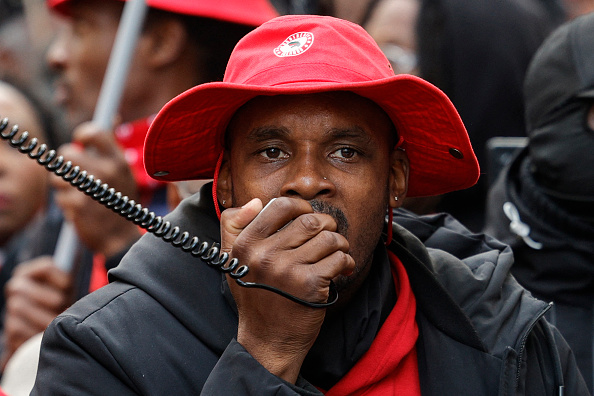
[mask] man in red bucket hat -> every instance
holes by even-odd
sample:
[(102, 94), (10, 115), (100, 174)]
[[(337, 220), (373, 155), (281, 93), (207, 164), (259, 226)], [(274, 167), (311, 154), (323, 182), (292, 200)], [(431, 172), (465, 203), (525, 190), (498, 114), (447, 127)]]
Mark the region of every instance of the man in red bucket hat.
[(79, 301), (49, 326), (44, 336), (36, 385), (32, 394), (65, 393), (252, 395), (462, 395), (526, 394), (530, 395), (587, 394), (569, 347), (542, 317), (548, 305), (531, 297), (508, 273), (513, 260), (509, 248), (493, 239), (472, 234), (446, 215), (420, 218), (406, 212), (397, 212), (409, 230), (386, 219), (405, 197), (439, 194), (473, 185), (480, 174), (466, 131), (453, 105), (441, 91), (418, 77), (394, 74), (387, 59), (361, 27), (339, 19), (317, 16), (286, 16), (268, 21), (241, 40), (231, 55), (223, 81), (199, 85), (174, 98), (157, 114), (145, 142), (145, 167), (158, 180), (215, 179), (198, 194), (183, 201), (166, 219), (208, 244), (220, 243), (224, 268), (215, 260), (218, 250), (193, 255), (153, 234), (144, 235), (110, 274), (111, 284)]
[[(92, 119), (125, 2), (112, 0), (48, 0), (49, 7), (61, 17), (60, 28), (47, 54), (48, 63), (57, 73), (55, 92), (56, 104), (63, 109), (69, 124), (74, 128), (73, 143), (62, 147), (59, 152), (102, 180), (162, 214), (168, 211), (165, 183), (159, 183), (149, 177), (144, 170), (142, 146), (152, 118), (169, 99), (197, 84), (222, 79), (228, 57), (237, 41), (256, 26), (278, 15), (268, 0), (223, 0), (217, 1), (147, 0), (148, 11), (132, 60), (121, 103), (117, 111), (119, 124), (114, 133), (101, 131), (93, 124), (83, 123)], [(49, 256), (32, 262), (23, 263), (10, 289), (10, 308), (6, 315), (3, 360), (7, 359), (23, 341), (44, 329), (54, 317), (77, 298), (104, 284), (106, 270), (116, 265), (129, 246), (141, 236), (138, 227), (106, 210), (64, 183), (57, 185), (56, 201), (69, 221), (73, 223), (86, 249), (71, 274), (60, 270)], [(42, 231), (40, 238), (48, 237)]]

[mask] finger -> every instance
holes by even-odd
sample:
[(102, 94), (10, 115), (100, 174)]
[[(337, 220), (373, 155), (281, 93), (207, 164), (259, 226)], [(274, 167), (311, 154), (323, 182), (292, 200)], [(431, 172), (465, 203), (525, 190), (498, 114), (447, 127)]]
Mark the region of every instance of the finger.
[(60, 182), (61, 187), (55, 188), (55, 196), (54, 196), (56, 204), (63, 210), (77, 210), (86, 209), (88, 204), (93, 200), (74, 187), (68, 184), (61, 184)]
[(65, 191), (73, 188), (70, 183), (66, 181), (61, 177), (51, 172), (50, 177), (50, 183), (53, 188), (59, 192)]
[(11, 309), (16, 310), (28, 311), (28, 308), (36, 306), (54, 312), (60, 311), (66, 303), (67, 297), (67, 290), (55, 288), (51, 285), (39, 283), (26, 278), (22, 278), (10, 285), (10, 289), (7, 290), (7, 310)]
[(49, 256), (45, 256), (20, 264), (15, 270), (10, 280), (6, 286), (8, 292), (28, 291), (28, 287), (33, 287), (36, 285), (48, 285), (50, 288), (65, 291), (71, 287), (71, 275), (57, 267)]
[(32, 305), (27, 301), (19, 300), (12, 303), (10, 311), (7, 310), (5, 329), (5, 335), (10, 335), (15, 338), (24, 334), (31, 336), (45, 329), (55, 317), (59, 315), (66, 307), (62, 306), (58, 309), (48, 309), (36, 305)]
[(267, 204), (265, 208), (258, 215), (246, 228), (250, 235), (257, 239), (262, 239), (267, 237), (288, 226), (290, 222), (302, 215), (308, 213), (314, 213), (311, 206), (306, 200), (281, 197), (275, 199)]
[(258, 214), (262, 209), (262, 203), (260, 199), (255, 198), (240, 208), (233, 208), (226, 210), (222, 213), (222, 222), (224, 219), (225, 226), (225, 230), (231, 234), (238, 235)]
[(233, 245), (237, 237), (243, 230), (257, 215), (262, 209), (262, 203), (259, 198), (255, 198), (240, 208), (232, 208), (224, 210), (221, 214), (221, 248), (223, 252), (230, 252)]
[(73, 133), (73, 141), (81, 145), (86, 149), (92, 149), (103, 155), (110, 156), (114, 155), (118, 153), (119, 147), (115, 139), (113, 131), (100, 128), (96, 123), (91, 121), (80, 124)]
[(314, 264), (338, 251), (348, 254), (349, 252), (349, 244), (345, 237), (335, 232), (324, 230), (295, 249), (296, 257), (300, 257), (302, 261), (298, 264)]
[(277, 286), (287, 292), (304, 300), (314, 302), (327, 302), (330, 292), (329, 288), (331, 281), (340, 275), (351, 275), (355, 267), (354, 259), (348, 254), (341, 251), (336, 251), (313, 265), (304, 265), (292, 266), (284, 275), (284, 283)]
[(317, 213), (307, 213), (299, 216), (280, 230), (274, 236), (275, 242), (280, 245), (292, 249), (301, 246), (324, 231), (334, 232), (337, 228), (336, 220), (327, 214)]
[(320, 287), (327, 288), (331, 280), (341, 275), (351, 275), (355, 268), (355, 261), (350, 255), (342, 251), (335, 251), (335, 252), (319, 261), (313, 265), (302, 266), (296, 267), (298, 271), (303, 273), (307, 282), (314, 285), (317, 283)]

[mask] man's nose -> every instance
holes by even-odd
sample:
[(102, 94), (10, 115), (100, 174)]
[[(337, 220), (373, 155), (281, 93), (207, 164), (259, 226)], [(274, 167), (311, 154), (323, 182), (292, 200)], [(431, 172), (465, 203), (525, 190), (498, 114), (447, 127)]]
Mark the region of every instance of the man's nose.
[(46, 61), (48, 65), (51, 69), (56, 71), (60, 71), (64, 69), (67, 63), (68, 59), (68, 27), (64, 26), (61, 26), (52, 41), (47, 51), (46, 56)]
[(318, 161), (313, 155), (305, 155), (300, 158), (293, 160), (289, 166), (289, 170), (287, 171), (286, 178), (281, 190), (281, 196), (298, 197), (307, 200), (324, 197), (332, 196), (335, 192), (335, 186), (328, 174), (323, 171), (328, 168), (322, 161)]

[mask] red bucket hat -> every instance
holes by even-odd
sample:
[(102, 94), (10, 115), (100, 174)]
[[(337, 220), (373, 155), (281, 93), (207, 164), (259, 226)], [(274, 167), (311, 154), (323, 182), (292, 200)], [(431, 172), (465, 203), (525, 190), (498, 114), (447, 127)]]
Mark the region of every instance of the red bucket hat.
[[(147, 5), (153, 8), (159, 9), (175, 13), (215, 19), (235, 23), (251, 26), (258, 26), (264, 22), (278, 16), (278, 13), (268, 0), (146, 0)], [(48, 6), (56, 11), (65, 15), (69, 14), (68, 8), (71, 3), (78, 0), (47, 0)]]
[(218, 160), (224, 148), (224, 135), (228, 122), (238, 108), (254, 97), (264, 95), (294, 95), (333, 91), (349, 91), (374, 101), (386, 112), (394, 123), (410, 162), (409, 196), (435, 195), (472, 186), (479, 178), (479, 166), (464, 126), (456, 110), (444, 93), (428, 82), (410, 75), (394, 75), (389, 62), (371, 37), (358, 25), (332, 17), (322, 16), (298, 16), (292, 15), (275, 18), (249, 33), (238, 43), (230, 57), (223, 81), (203, 84), (186, 91), (168, 102), (158, 114), (150, 127), (145, 143), (145, 167), (149, 175), (158, 180), (170, 181), (213, 178)]

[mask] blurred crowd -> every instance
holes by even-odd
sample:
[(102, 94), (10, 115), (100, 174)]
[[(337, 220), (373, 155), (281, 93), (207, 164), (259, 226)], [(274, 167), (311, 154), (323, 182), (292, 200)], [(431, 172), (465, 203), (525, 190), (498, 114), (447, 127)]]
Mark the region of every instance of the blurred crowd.
[[(162, 216), (200, 188), (201, 182), (161, 183), (150, 178), (143, 169), (142, 152), (143, 139), (155, 114), (172, 98), (194, 85), (222, 79), (227, 59), (237, 41), (260, 23), (262, 14), (319, 14), (339, 17), (362, 25), (381, 47), (396, 73), (413, 74), (431, 82), (446, 93), (460, 113), (481, 166), (481, 178), (473, 188), (440, 196), (413, 198), (404, 202), (408, 211), (421, 215), (448, 211), (474, 233), (487, 233), (510, 245), (515, 255), (514, 276), (538, 298), (555, 303), (546, 318), (559, 328), (573, 350), (591, 392), (594, 387), (594, 156), (594, 26), (567, 25), (594, 11), (593, 0), (290, 0), (254, 1), (254, 7), (263, 7), (259, 17), (235, 11), (222, 0), (217, 12), (205, 11), (198, 6), (176, 9), (150, 6), (133, 53), (121, 100), (109, 128), (98, 127), (94, 114), (125, 2), (112, 0), (0, 0), (0, 117), (10, 121), (5, 133), (14, 125), (49, 146), (102, 181)], [(28, 342), (39, 344), (39, 336), (53, 319), (76, 300), (108, 283), (107, 274), (142, 234), (139, 227), (104, 208), (2, 141), (0, 145), (0, 329), (0, 368), (3, 372), (1, 386), (9, 395), (28, 394), (35, 369), (35, 352), (26, 352)], [(71, 251), (73, 265), (61, 265), (54, 253), (62, 232), (70, 224), (77, 233)]]

